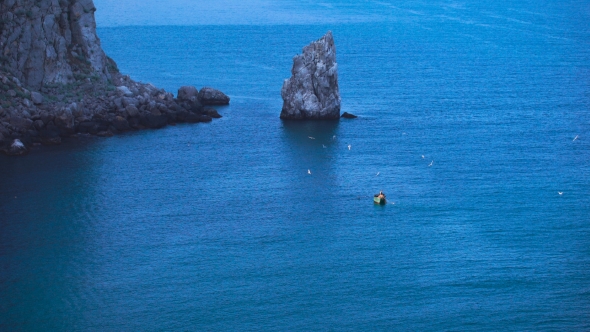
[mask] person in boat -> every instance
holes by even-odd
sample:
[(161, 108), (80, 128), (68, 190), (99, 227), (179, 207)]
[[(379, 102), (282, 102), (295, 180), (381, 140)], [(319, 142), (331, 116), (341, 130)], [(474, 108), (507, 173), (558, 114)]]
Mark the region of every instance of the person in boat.
[(386, 198), (384, 193), (381, 191), (380, 192), (377, 197), (381, 199), (385, 199)]

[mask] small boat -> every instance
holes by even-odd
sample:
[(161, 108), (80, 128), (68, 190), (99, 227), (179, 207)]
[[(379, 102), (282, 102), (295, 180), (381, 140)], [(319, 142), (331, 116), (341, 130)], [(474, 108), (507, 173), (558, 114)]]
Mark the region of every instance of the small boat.
[(374, 202), (375, 204), (384, 205), (386, 204), (386, 198), (384, 197), (379, 197), (379, 195), (375, 195), (374, 198)]

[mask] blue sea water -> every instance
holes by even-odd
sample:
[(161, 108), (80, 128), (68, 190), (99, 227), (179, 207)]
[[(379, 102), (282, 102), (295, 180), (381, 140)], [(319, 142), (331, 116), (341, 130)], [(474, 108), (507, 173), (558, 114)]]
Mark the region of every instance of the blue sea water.
[[(224, 117), (209, 124), (180, 125), (104, 138), (72, 139), (57, 147), (43, 147), (22, 158), (0, 157), (0, 330), (461, 330), (590, 330), (590, 3), (586, 1), (429, 1), (264, 1), (134, 1), (96, 0), (98, 29), (104, 50), (133, 78), (174, 91), (181, 85), (214, 86), (231, 96), (231, 106), (217, 108)], [(359, 119), (336, 122), (284, 122), (279, 119), (282, 81), (290, 76), (293, 55), (331, 29), (336, 42), (342, 110), (359, 115)], [(374, 207), (371, 196), (383, 189), (390, 204)]]

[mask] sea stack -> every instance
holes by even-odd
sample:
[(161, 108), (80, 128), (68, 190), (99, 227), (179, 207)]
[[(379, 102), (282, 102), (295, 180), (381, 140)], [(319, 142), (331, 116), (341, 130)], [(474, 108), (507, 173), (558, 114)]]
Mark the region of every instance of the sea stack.
[(280, 118), (301, 120), (312, 119), (339, 119), (341, 99), (339, 93), (335, 43), (331, 31), (328, 31), (322, 38), (310, 44), (303, 48), (303, 53), (293, 58), (292, 76), (284, 81), (281, 93), (284, 102)]

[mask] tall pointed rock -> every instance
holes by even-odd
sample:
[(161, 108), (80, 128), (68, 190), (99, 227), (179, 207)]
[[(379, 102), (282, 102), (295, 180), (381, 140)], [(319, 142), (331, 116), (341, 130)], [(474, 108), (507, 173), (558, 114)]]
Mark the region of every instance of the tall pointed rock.
[(293, 58), (292, 77), (284, 81), (281, 93), (284, 102), (281, 114), (281, 119), (295, 119), (299, 120), (310, 119), (338, 119), (340, 115), (341, 98), (339, 93), (335, 43), (331, 31), (328, 31), (322, 38), (310, 44), (303, 48), (303, 53)]

